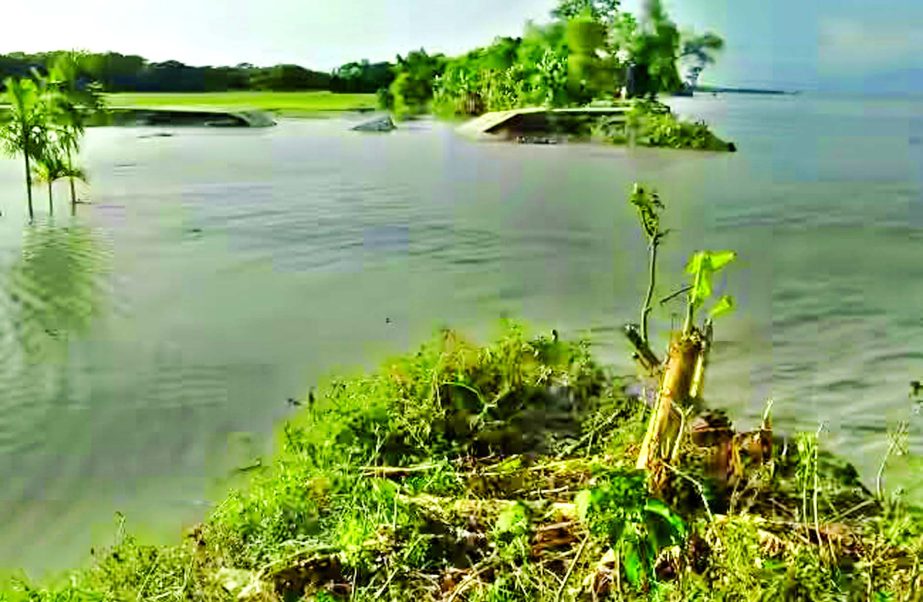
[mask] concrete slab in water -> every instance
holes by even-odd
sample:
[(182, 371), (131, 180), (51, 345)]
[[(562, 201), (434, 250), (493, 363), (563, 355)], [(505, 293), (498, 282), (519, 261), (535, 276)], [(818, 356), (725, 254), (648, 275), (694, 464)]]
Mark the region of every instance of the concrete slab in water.
[(276, 124), (275, 120), (267, 113), (258, 110), (228, 111), (182, 107), (134, 108), (113, 107), (109, 111), (107, 125), (138, 125), (179, 126), (236, 127), (268, 127)]
[(630, 106), (617, 106), (615, 107), (589, 107), (554, 109), (548, 109), (541, 107), (534, 107), (505, 111), (493, 112), (482, 115), (458, 127), (456, 131), (460, 134), (473, 139), (482, 140), (502, 140), (525, 134), (543, 134), (566, 133), (572, 128), (584, 122), (602, 117), (624, 118), (626, 113), (630, 110)]

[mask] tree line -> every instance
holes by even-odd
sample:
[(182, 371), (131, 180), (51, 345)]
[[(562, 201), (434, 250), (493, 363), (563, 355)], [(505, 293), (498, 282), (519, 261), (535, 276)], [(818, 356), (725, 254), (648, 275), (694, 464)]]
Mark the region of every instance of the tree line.
[[(99, 53), (79, 53), (74, 67), (77, 82), (98, 81), (107, 92), (209, 92), (259, 90), (280, 91), (323, 90), (338, 92), (373, 93), (390, 85), (395, 76), (393, 64), (388, 62), (372, 63), (366, 60), (348, 63), (328, 73), (316, 71), (292, 64), (283, 64), (267, 67), (258, 67), (245, 62), (234, 66), (190, 66), (178, 61), (152, 62), (138, 55), (126, 55), (115, 52)], [(62, 56), (72, 55), (71, 51), (55, 51), (42, 53), (28, 54), (20, 52), (0, 55), (0, 79), (30, 77), (34, 70), (46, 76), (51, 66)]]
[[(177, 61), (151, 62), (140, 56), (115, 53), (80, 53), (74, 68), (78, 86), (95, 80), (108, 92), (211, 92), (249, 90), (288, 91), (328, 90), (333, 92), (378, 93), (382, 105), (404, 116), (433, 109), (443, 114), (471, 115), (486, 111), (537, 105), (556, 106), (574, 105), (619, 96), (652, 96), (696, 88), (699, 76), (723, 47), (723, 38), (713, 33), (681, 32), (665, 11), (661, 0), (645, 0), (639, 17), (621, 10), (620, 0), (560, 0), (547, 24), (529, 23), (520, 37), (499, 37), (491, 44), (456, 57), (428, 53), (423, 48), (398, 57), (395, 62), (350, 62), (328, 73), (288, 63), (262, 68), (245, 62), (234, 66), (190, 66)], [(0, 78), (28, 76), (34, 71), (47, 75), (49, 66), (67, 51), (32, 54), (14, 53), (0, 56)]]
[(622, 97), (654, 97), (661, 93), (675, 93), (695, 88), (700, 75), (723, 47), (723, 38), (713, 33), (682, 32), (669, 16), (660, 0), (646, 0), (639, 16), (621, 10), (619, 0), (561, 0), (552, 13), (550, 22), (540, 25), (529, 23), (521, 37), (499, 37), (491, 44), (457, 57), (429, 54), (423, 49), (398, 58), (395, 78), (382, 100), (399, 115), (410, 115), (430, 110), (443, 115), (470, 115), (529, 106), (572, 106)]

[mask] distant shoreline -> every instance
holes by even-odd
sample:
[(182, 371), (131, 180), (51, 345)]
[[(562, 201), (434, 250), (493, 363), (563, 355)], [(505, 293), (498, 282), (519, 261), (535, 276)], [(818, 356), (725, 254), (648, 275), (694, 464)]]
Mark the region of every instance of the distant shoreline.
[(758, 95), (797, 95), (801, 93), (800, 91), (788, 91), (772, 89), (750, 88), (725, 87), (719, 86), (698, 86), (694, 88), (694, 92), (711, 93), (753, 94)]

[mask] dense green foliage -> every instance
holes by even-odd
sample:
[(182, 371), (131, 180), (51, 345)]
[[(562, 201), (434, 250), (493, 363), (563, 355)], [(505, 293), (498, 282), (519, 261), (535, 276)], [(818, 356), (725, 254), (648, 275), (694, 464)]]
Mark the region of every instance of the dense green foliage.
[(342, 93), (376, 93), (380, 90), (386, 90), (395, 79), (394, 64), (387, 62), (370, 63), (367, 59), (359, 62), (348, 63), (334, 70), (330, 85), (331, 91)]
[(424, 49), (409, 52), (406, 58), (398, 56), (397, 76), (389, 88), (387, 97), (383, 104), (392, 109), (400, 117), (407, 117), (425, 112), (434, 93), (434, 82), (443, 74), (445, 67), (445, 57), (441, 55), (428, 55)]
[(721, 38), (712, 33), (682, 36), (658, 0), (649, 0), (639, 18), (620, 10), (618, 0), (562, 0), (552, 14), (553, 20), (545, 25), (529, 24), (521, 38), (497, 38), (493, 44), (444, 61), (442, 69), (429, 71), (436, 74), (431, 97), (423, 81), (426, 75), (413, 65), (398, 64), (398, 78), (415, 82), (411, 97), (401, 99), (402, 90), (391, 88), (395, 101), (422, 113), (431, 101), (434, 112), (445, 116), (470, 115), (529, 106), (555, 107), (581, 105), (597, 100), (612, 100), (624, 94), (641, 97), (680, 91), (685, 87), (678, 72), (683, 63), (695, 71), (695, 80), (722, 45)]
[[(685, 65), (691, 85), (724, 44), (714, 33), (681, 35), (658, 0), (648, 0), (639, 19), (620, 9), (620, 0), (561, 0), (546, 25), (529, 24), (521, 38), (499, 38), (492, 44), (452, 59), (418, 50), (397, 58), (396, 63), (360, 61), (348, 63), (327, 74), (295, 65), (259, 67), (244, 62), (235, 66), (190, 66), (177, 61), (150, 62), (140, 56), (111, 53), (81, 53), (75, 82), (99, 81), (107, 92), (207, 92), (255, 90), (286, 91), (324, 90), (353, 93), (378, 93), (380, 104), (404, 117), (434, 109), (442, 115), (472, 115), (487, 111), (534, 105), (559, 106), (583, 104), (596, 99), (611, 99), (620, 95), (625, 87), (632, 96), (647, 96), (678, 91), (684, 87), (677, 68)], [(0, 76), (26, 77), (34, 70), (45, 73), (63, 52), (13, 53), (0, 56)]]
[(3, 602), (101, 600), (471, 600), (825, 600), (857, 599), (914, 600), (923, 586), (919, 563), (923, 540), (919, 515), (897, 502), (876, 500), (861, 488), (852, 468), (821, 452), (814, 437), (800, 437), (798, 445), (776, 447), (769, 464), (752, 464), (731, 483), (707, 476), (708, 450), (686, 441), (679, 461), (685, 472), (669, 480), (661, 495), (653, 496), (633, 465), (647, 409), (591, 360), (586, 345), (559, 342), (556, 336), (531, 339), (513, 327), (491, 346), (477, 347), (447, 331), (414, 354), (388, 362), (376, 374), (335, 380), (305, 400), (305, 407), (280, 432), (280, 450), (273, 465), (259, 469), (248, 489), (233, 493), (179, 544), (163, 547), (146, 545), (127, 534), (121, 525), (113, 547), (97, 553), (92, 565), (44, 588), (20, 580), (0, 595)]
[[(151, 62), (139, 56), (110, 53), (81, 53), (75, 79), (82, 84), (92, 81), (100, 82), (107, 92), (209, 92), (251, 90), (293, 91), (298, 90), (328, 90), (337, 92), (372, 93), (389, 86), (394, 77), (392, 64), (363, 61), (346, 64), (330, 73), (311, 70), (297, 65), (282, 65), (259, 67), (246, 63), (230, 66), (190, 66), (178, 61)], [(60, 57), (72, 54), (66, 50), (31, 54), (18, 52), (0, 56), (0, 77), (29, 77), (34, 69), (46, 74)]]

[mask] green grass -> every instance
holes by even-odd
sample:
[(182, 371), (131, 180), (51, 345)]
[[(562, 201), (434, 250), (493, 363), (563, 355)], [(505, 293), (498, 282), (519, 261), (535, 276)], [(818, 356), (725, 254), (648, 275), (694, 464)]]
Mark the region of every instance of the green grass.
[[(923, 524), (913, 509), (876, 500), (856, 486), (854, 471), (805, 444), (787, 452), (775, 446), (772, 461), (745, 472), (733, 489), (722, 492), (696, 464), (716, 451), (687, 442), (679, 461), (687, 476), (670, 478), (655, 498), (634, 465), (648, 409), (593, 361), (585, 344), (530, 337), (514, 326), (489, 346), (478, 346), (446, 331), (415, 353), (393, 359), (371, 374), (332, 381), (305, 400), (305, 408), (280, 432), (280, 450), (273, 464), (255, 473), (247, 490), (232, 492), (205, 521), (174, 546), (149, 546), (120, 530), (112, 549), (96, 554), (93, 565), (47, 587), (20, 583), (0, 592), (0, 601), (246, 600), (252, 602), (377, 600), (482, 602), (606, 600), (918, 600), (923, 583), (919, 560), (923, 551)], [(808, 513), (802, 506), (806, 493), (818, 501)]]
[(110, 107), (117, 108), (192, 108), (231, 110), (257, 109), (276, 113), (283, 116), (295, 116), (336, 111), (343, 111), (375, 109), (378, 105), (375, 94), (341, 94), (323, 91), (319, 92), (245, 92), (194, 93), (120, 93), (106, 95)]

